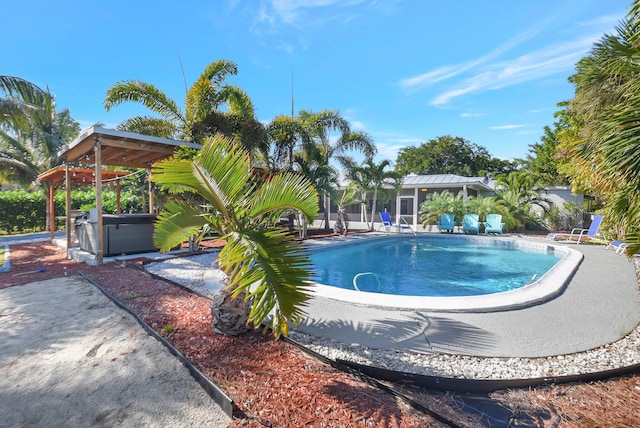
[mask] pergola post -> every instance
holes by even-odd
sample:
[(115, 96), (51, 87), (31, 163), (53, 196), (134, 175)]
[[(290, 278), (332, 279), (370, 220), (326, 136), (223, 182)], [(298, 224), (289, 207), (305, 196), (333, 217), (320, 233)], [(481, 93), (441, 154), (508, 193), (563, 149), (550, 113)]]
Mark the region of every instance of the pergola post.
[(117, 179), (116, 180), (116, 213), (119, 214), (121, 213), (121, 183), (119, 178)]
[(55, 214), (54, 191), (55, 187), (54, 184), (51, 180), (49, 183), (49, 201), (48, 199), (49, 207), (49, 217), (51, 236), (51, 240), (53, 241), (55, 237)]
[(155, 206), (153, 191), (152, 183), (150, 178), (151, 176), (151, 170), (149, 167), (147, 170), (148, 191), (149, 211), (150, 214), (154, 213), (154, 204)]
[(104, 255), (103, 246), (104, 241), (103, 230), (102, 203), (102, 166), (101, 168), (102, 160), (101, 145), (99, 136), (96, 135), (94, 147), (95, 153), (95, 174), (96, 196), (97, 226), (97, 243), (96, 256), (98, 264), (102, 264)]
[(71, 237), (72, 236), (71, 229), (71, 213), (70, 215), (71, 207), (71, 179), (70, 166), (68, 162), (65, 165), (65, 204), (65, 208), (66, 212), (65, 219), (66, 239), (67, 245), (67, 252), (71, 248), (73, 243)]

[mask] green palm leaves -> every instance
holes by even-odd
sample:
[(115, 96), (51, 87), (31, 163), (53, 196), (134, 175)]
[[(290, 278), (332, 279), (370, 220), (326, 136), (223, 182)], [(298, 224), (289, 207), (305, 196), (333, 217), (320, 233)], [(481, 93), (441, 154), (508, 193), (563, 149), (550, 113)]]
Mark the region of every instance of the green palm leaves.
[(293, 173), (277, 174), (261, 181), (253, 173), (248, 155), (237, 143), (220, 136), (207, 138), (203, 147), (193, 161), (172, 159), (155, 164), (151, 179), (170, 192), (178, 194), (190, 193), (200, 196), (206, 203), (201, 207), (195, 207), (178, 199), (168, 204), (159, 216), (153, 239), (163, 252), (198, 234), (203, 227), (209, 227), (217, 232), (227, 243), (218, 256), (219, 267), (228, 275), (228, 287), (236, 297), (243, 296), (252, 300), (250, 319), (257, 326), (269, 318), (266, 327), (271, 328), (276, 336), (288, 333), (288, 322), (298, 323), (304, 313), (303, 308), (308, 298), (307, 289), (310, 262), (297, 243), (292, 240), (285, 230), (272, 228), (272, 220), (288, 209), (298, 210), (312, 220), (318, 215), (318, 195), (311, 183), (300, 175)]

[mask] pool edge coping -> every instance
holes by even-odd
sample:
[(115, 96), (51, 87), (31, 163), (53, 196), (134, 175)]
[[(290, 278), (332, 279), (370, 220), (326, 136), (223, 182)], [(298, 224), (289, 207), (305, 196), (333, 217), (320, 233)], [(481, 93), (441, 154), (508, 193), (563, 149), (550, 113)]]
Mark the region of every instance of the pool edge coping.
[[(565, 290), (584, 258), (582, 253), (569, 247), (541, 241), (512, 236), (484, 236), (446, 235), (454, 239), (466, 238), (481, 239), (489, 239), (503, 241), (508, 240), (520, 245), (534, 246), (565, 254), (551, 269), (534, 282), (517, 289), (485, 295), (441, 297), (411, 296), (401, 296), (344, 289), (313, 282), (309, 290), (312, 298), (316, 297), (359, 305), (395, 309), (427, 310), (434, 312), (490, 312), (519, 309), (546, 302), (560, 295)], [(323, 247), (327, 245), (343, 245), (359, 241), (394, 236), (396, 234), (376, 234), (368, 237), (361, 236), (356, 239), (331, 239), (321, 242), (316, 242), (309, 247)]]

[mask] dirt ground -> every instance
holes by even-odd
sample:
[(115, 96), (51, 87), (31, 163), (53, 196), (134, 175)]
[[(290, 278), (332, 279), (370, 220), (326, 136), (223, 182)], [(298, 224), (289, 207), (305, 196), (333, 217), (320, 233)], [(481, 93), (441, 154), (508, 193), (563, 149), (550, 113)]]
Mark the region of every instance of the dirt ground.
[[(30, 283), (38, 280), (82, 273), (103, 287), (146, 321), (150, 326), (163, 335), (199, 369), (234, 400), (234, 414), (229, 426), (248, 427), (270, 426), (291, 427), (307, 426), (328, 427), (411, 427), (450, 426), (473, 427), (483, 426), (572, 427), (636, 427), (640, 418), (640, 376), (631, 376), (598, 382), (505, 391), (473, 397), (463, 394), (441, 393), (404, 385), (385, 384), (405, 398), (399, 398), (352, 375), (338, 371), (287, 344), (256, 332), (237, 338), (228, 338), (214, 334), (211, 328), (210, 302), (166, 281), (152, 277), (141, 270), (142, 260), (93, 267), (64, 260), (64, 252), (49, 244), (23, 244), (11, 247), (12, 272), (0, 274), (0, 288)], [(39, 273), (19, 274), (37, 269), (46, 269)]]

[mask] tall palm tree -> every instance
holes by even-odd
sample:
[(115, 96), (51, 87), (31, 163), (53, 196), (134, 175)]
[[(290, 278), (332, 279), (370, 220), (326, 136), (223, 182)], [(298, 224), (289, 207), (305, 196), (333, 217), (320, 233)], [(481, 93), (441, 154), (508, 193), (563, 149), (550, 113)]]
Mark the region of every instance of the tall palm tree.
[(39, 174), (55, 166), (60, 165), (62, 161), (58, 156), (59, 150), (79, 133), (79, 125), (70, 116), (69, 109), (56, 110), (55, 98), (48, 88), (44, 90), (36, 85), (18, 77), (8, 76), (0, 76), (0, 92), (3, 96), (0, 103), (0, 180), (5, 182), (12, 181), (25, 185), (32, 185)]
[[(72, 119), (68, 109), (57, 110), (54, 96), (48, 88), (44, 90), (36, 85), (21, 78), (12, 76), (0, 76), (0, 136), (0, 183), (12, 182), (25, 186), (38, 186), (37, 175), (63, 163), (57, 152), (77, 135), (80, 129), (78, 123)], [(46, 207), (47, 230), (53, 226), (49, 224), (49, 203)], [(49, 186), (44, 185), (44, 193), (48, 196)]]
[(273, 175), (264, 180), (254, 175), (249, 155), (234, 141), (217, 135), (205, 138), (203, 147), (193, 160), (168, 159), (157, 164), (152, 168), (152, 181), (161, 184), (164, 189), (176, 194), (197, 194), (208, 203), (205, 209), (188, 204), (182, 199), (176, 199), (167, 204), (159, 216), (154, 232), (154, 241), (163, 252), (199, 234), (205, 227), (215, 230), (226, 242), (217, 259), (220, 268), (228, 277), (227, 291), (213, 303), (214, 331), (233, 335), (245, 330), (245, 322), (231, 316), (223, 310), (227, 302), (250, 301), (247, 320), (257, 326), (269, 318), (265, 328), (271, 328), (276, 337), (288, 333), (288, 322), (298, 323), (304, 313), (303, 308), (308, 297), (307, 292), (310, 261), (285, 229), (271, 227), (275, 220), (287, 209), (299, 210), (312, 220), (318, 215), (318, 195), (311, 183), (299, 174), (288, 172)]
[(152, 84), (136, 80), (127, 80), (119, 82), (107, 90), (104, 106), (107, 111), (125, 102), (134, 102), (142, 104), (160, 117), (146, 116), (139, 116), (131, 118), (119, 125), (119, 129), (167, 138), (182, 139), (201, 143), (205, 137), (219, 132), (229, 137), (239, 138), (242, 145), (255, 156), (262, 157), (268, 148), (264, 128), (254, 117), (254, 106), (247, 94), (240, 88), (225, 82), (228, 76), (238, 74), (237, 64), (228, 60), (218, 60), (209, 64), (186, 92), (184, 112), (177, 103)]
[[(347, 154), (351, 151), (356, 151), (364, 154), (366, 158), (371, 158), (376, 154), (376, 149), (371, 139), (366, 133), (351, 131), (348, 121), (336, 110), (326, 110), (319, 112), (313, 112), (302, 110), (299, 114), (299, 118), (315, 148), (310, 149), (319, 153), (321, 164), (332, 167), (331, 162), (335, 161), (345, 169), (354, 166), (353, 159)], [(320, 191), (325, 210), (324, 225), (325, 230), (329, 230), (329, 192)], [(332, 134), (338, 132), (337, 138)]]
[(640, 88), (640, 0), (634, 0), (626, 17), (617, 27), (615, 34), (608, 34), (595, 44), (590, 54), (577, 63), (577, 72), (569, 80), (575, 84), (575, 95), (564, 112), (575, 131), (561, 143), (573, 165), (572, 181), (580, 180), (589, 182), (597, 195), (606, 199), (607, 223), (622, 231), (624, 239), (637, 244), (629, 247), (632, 253), (640, 250), (639, 232), (640, 212), (634, 208), (640, 196)]
[(303, 123), (299, 118), (286, 115), (279, 115), (272, 120), (266, 127), (269, 139), (273, 144), (273, 153), (271, 163), (271, 170), (294, 170), (294, 158), (297, 150), (304, 151), (310, 149), (311, 140)]
[(363, 194), (372, 192), (371, 219), (371, 225), (369, 226), (368, 218), (365, 218), (368, 227), (371, 232), (374, 228), (374, 217), (377, 206), (378, 197), (384, 201), (389, 200), (389, 186), (397, 190), (400, 188), (402, 176), (395, 171), (386, 169), (392, 164), (389, 160), (384, 160), (377, 164), (371, 159), (366, 159), (362, 165), (350, 168), (348, 172), (348, 178), (357, 184)]

